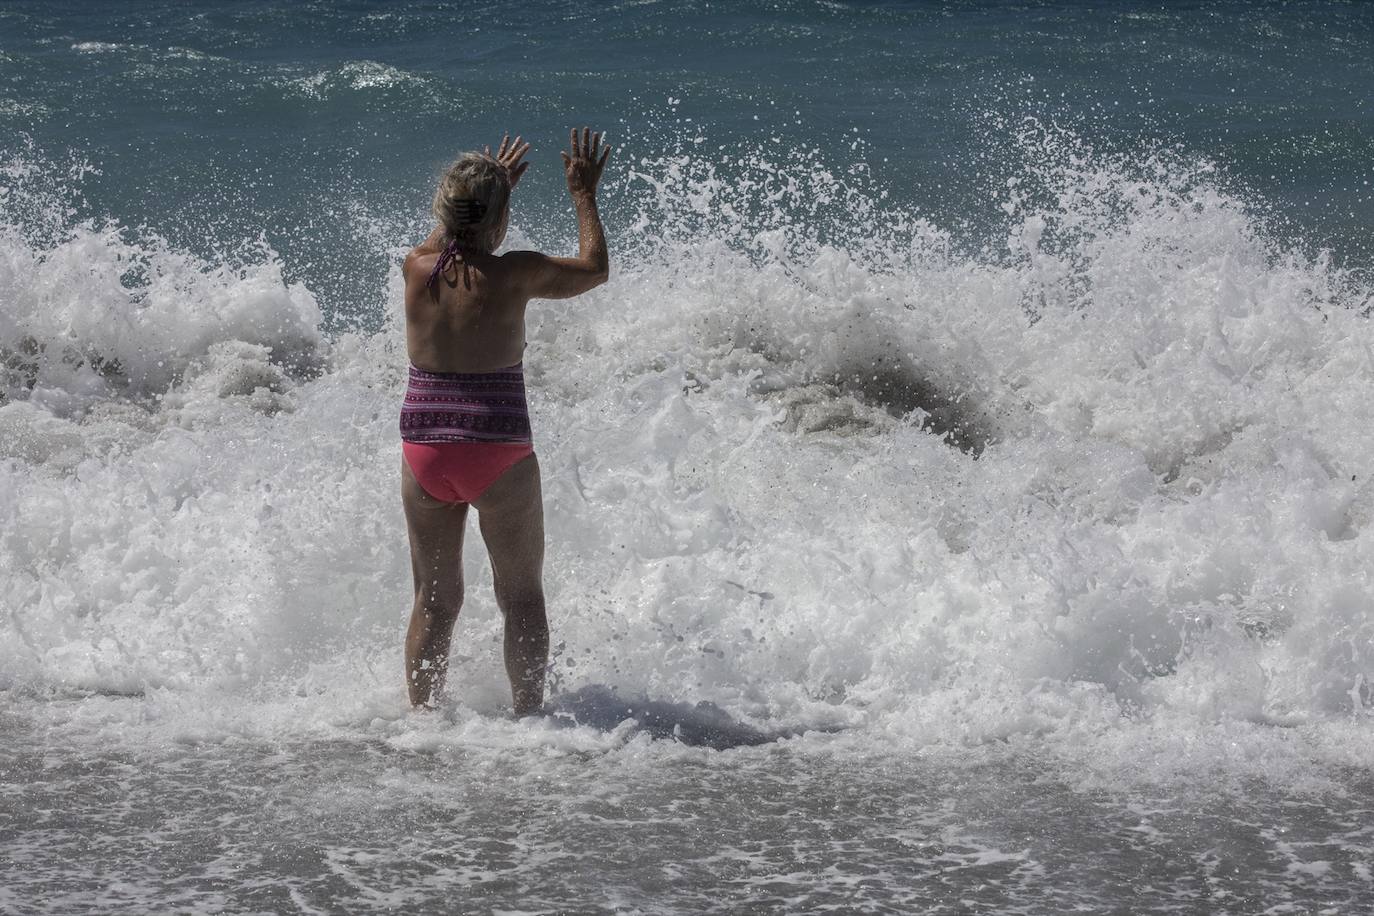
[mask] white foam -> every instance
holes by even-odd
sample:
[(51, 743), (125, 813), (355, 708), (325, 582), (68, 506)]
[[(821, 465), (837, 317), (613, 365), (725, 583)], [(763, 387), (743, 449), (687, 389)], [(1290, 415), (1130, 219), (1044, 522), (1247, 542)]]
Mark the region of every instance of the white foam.
[(375, 61), (363, 60), (345, 62), (335, 67), (306, 75), (286, 77), (276, 81), (290, 94), (314, 100), (327, 99), (342, 91), (360, 92), (406, 88), (436, 96), (436, 90), (431, 80), (423, 75)]
[(7, 307), (0, 314), (0, 346), (4, 347), (6, 370), (0, 394), (8, 401), (28, 400), (59, 416), (71, 416), (115, 398), (139, 401), (165, 393), (218, 342), (239, 341), (269, 348), (279, 363), (309, 364), (321, 343), (319, 310), (312, 295), (301, 286), (284, 284), (276, 256), (267, 248), (255, 264), (208, 263), (170, 248), (157, 237), (131, 238), (117, 227), (82, 224), (50, 248), (34, 251), (13, 227), (0, 227), (0, 295)]
[[(1030, 176), (1061, 191), (1037, 210), (1017, 191), (1005, 255), (968, 258), (939, 229), (812, 164), (767, 166), (728, 182), (702, 160), (681, 157), (636, 165), (640, 241), (623, 243), (610, 284), (580, 299), (534, 305), (526, 360), (546, 495), (555, 680), (563, 690), (599, 683), (675, 701), (711, 700), (743, 720), (850, 726), (826, 747), (923, 749), (1034, 740), (1131, 771), (1298, 772), (1306, 760), (1367, 761), (1374, 637), (1370, 569), (1374, 428), (1368, 291), (1324, 261), (1277, 248), (1240, 202), (1183, 162), (1083, 162)], [(323, 340), (310, 291), (286, 284), (275, 253), (238, 266), (206, 262), (116, 228), (81, 225), (47, 248), (0, 233), (0, 342), (10, 363), (0, 417), (0, 675), (4, 686), (137, 692), (143, 699), (77, 703), (73, 727), (188, 736), (307, 733), (318, 719), (357, 733), (400, 716), (400, 635), (409, 600), (408, 560), (396, 491), (396, 414), (405, 360), (394, 266), (382, 332)], [(474, 528), (453, 681), (460, 709), (497, 713), (505, 701), (489, 576)], [(389, 739), (406, 746), (518, 741), (481, 718), (434, 736), (406, 729)], [(921, 428), (926, 420), (962, 427), (962, 450)]]
[(95, 41), (85, 41), (71, 44), (71, 50), (86, 54), (109, 53), (116, 52), (126, 49), (135, 49), (142, 46), (126, 44)]

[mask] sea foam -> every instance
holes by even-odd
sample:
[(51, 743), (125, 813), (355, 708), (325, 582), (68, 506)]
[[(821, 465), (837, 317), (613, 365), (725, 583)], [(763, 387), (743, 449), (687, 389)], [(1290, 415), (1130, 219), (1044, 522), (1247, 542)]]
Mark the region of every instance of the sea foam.
[[(1351, 761), (1368, 749), (1374, 594), (1370, 592), (1374, 380), (1366, 287), (1322, 258), (1273, 242), (1259, 217), (1203, 165), (1155, 152), (1132, 160), (1052, 151), (1072, 138), (1038, 132), (1046, 159), (1005, 189), (1003, 240), (979, 251), (807, 153), (779, 163), (751, 153), (732, 166), (685, 151), (632, 164), (610, 193), (634, 210), (609, 284), (579, 299), (532, 304), (526, 360), (550, 535), (545, 578), (554, 630), (551, 682), (559, 693), (606, 688), (670, 703), (708, 702), (751, 727), (849, 729), (828, 744), (914, 750), (1035, 739), (1129, 765), (1271, 767), (1277, 759)], [(383, 734), (405, 743), (399, 641), (409, 602), (409, 566), (397, 492), (396, 416), (405, 365), (399, 266), (392, 264), (380, 330), (324, 335), (311, 291), (285, 281), (281, 257), (265, 245), (241, 262), (203, 259), (121, 226), (79, 222), (38, 243), (15, 216), (0, 234), (0, 343), (6, 368), (0, 410), (0, 687), (117, 696), (51, 715), (83, 731), (147, 729), (164, 736)], [(458, 721), (507, 703), (489, 575), (474, 526), (452, 678)]]

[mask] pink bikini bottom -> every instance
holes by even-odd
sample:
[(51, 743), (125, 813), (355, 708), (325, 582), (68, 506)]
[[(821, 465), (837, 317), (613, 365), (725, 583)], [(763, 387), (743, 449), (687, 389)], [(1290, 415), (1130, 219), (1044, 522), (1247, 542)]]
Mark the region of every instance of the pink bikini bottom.
[(404, 458), (419, 484), (430, 496), (442, 501), (471, 503), (482, 495), (502, 474), (519, 461), (534, 453), (529, 443), (489, 442), (453, 442), (423, 443), (402, 441)]

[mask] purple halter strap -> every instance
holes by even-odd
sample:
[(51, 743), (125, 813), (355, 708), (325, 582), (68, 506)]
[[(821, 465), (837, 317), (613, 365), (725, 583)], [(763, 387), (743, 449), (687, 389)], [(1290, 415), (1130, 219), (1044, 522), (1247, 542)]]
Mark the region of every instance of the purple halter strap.
[(446, 270), (448, 266), (456, 261), (460, 255), (460, 248), (458, 240), (454, 239), (441, 252), (427, 282), (427, 286), (433, 286), (440, 275)]
[[(469, 198), (453, 201), (453, 208), (457, 217), (461, 220), (460, 225), (474, 225), (480, 222), (487, 211), (487, 205), (478, 199)], [(427, 282), (427, 286), (433, 286), (440, 275), (453, 263), (460, 258), (462, 245), (456, 236), (442, 251)]]

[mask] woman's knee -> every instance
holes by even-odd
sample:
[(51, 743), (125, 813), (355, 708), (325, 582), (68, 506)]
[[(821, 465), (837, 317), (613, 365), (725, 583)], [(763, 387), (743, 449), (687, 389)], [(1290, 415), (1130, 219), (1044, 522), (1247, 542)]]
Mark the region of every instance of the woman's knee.
[(416, 605), (432, 615), (443, 617), (456, 617), (460, 612), (464, 599), (464, 585), (460, 582), (455, 584), (422, 583), (416, 593)]
[(545, 613), (545, 600), (542, 586), (538, 584), (523, 584), (511, 586), (499, 583), (496, 586), (496, 596), (498, 605), (507, 616), (525, 619), (542, 618)]

